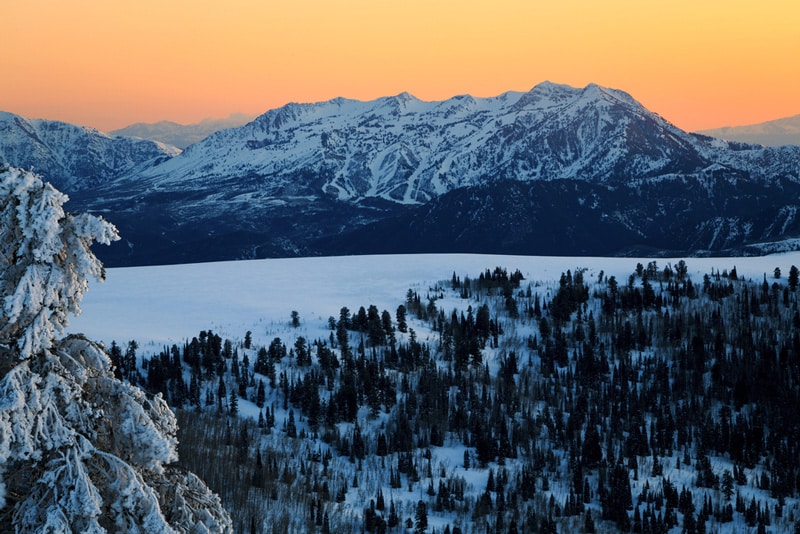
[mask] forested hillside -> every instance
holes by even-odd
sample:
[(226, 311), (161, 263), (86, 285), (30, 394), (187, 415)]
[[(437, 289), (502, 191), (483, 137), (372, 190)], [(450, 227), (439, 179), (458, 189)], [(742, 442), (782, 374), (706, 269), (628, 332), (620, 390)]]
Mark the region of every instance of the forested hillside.
[(520, 272), (497, 267), (469, 276), (443, 273), (442, 282), (423, 291), (410, 289), (393, 310), (380, 310), (366, 299), (357, 310), (343, 307), (326, 321), (328, 335), (307, 340), (297, 313), (291, 315), (295, 334), (258, 345), (262, 333), (243, 332), (241, 339), (224, 339), (210, 330), (155, 354), (138, 354), (136, 341), (110, 349), (119, 376), (165, 397), (177, 412), (181, 428), (180, 461), (220, 493), (240, 532), (548, 532), (621, 530), (635, 532), (792, 531), (798, 529), (800, 480), (800, 322), (797, 269), (777, 270), (758, 280), (740, 279), (733, 264), (719, 267), (698, 280), (690, 279), (686, 263), (660, 264), (633, 265), (627, 280), (575, 268), (550, 283), (527, 281)]

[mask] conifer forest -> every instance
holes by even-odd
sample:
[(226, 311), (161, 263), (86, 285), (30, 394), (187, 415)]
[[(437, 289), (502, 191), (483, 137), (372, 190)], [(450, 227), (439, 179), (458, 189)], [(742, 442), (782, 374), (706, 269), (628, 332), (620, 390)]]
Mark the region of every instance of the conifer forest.
[[(498, 267), (468, 276), (453, 274), (425, 291), (409, 289), (393, 310), (380, 310), (366, 301), (356, 310), (343, 307), (326, 321), (327, 338), (276, 338), (261, 347), (247, 331), (238, 339), (224, 339), (210, 330), (155, 354), (138, 354), (136, 341), (109, 347), (117, 376), (163, 396), (178, 415), (181, 464), (219, 493), (237, 532), (636, 532), (797, 532), (800, 528), (800, 327), (797, 268), (764, 274), (762, 281), (740, 278), (732, 264), (693, 280), (684, 261), (661, 266), (655, 261), (633, 265), (627, 280), (575, 268), (551, 283), (526, 281), (520, 272)], [(256, 406), (258, 417), (243, 417), (242, 403)], [(297, 327), (300, 319), (295, 311), (286, 317)]]

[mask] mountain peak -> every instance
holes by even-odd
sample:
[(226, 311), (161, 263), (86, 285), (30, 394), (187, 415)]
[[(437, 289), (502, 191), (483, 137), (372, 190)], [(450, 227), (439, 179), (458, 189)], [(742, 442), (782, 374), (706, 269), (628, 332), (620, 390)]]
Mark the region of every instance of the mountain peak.
[(564, 92), (573, 93), (579, 90), (571, 85), (557, 83), (547, 80), (546, 80), (534, 86), (528, 93), (566, 93)]
[(589, 96), (593, 98), (597, 98), (609, 101), (617, 101), (629, 105), (633, 105), (644, 108), (639, 102), (634, 99), (631, 95), (624, 91), (617, 89), (610, 88), (599, 85), (595, 83), (589, 83), (581, 90), (582, 94)]
[(390, 106), (393, 112), (400, 113), (411, 111), (415, 111), (415, 107), (423, 102), (409, 93), (404, 91), (394, 96), (386, 97), (382, 99), (386, 104)]
[(629, 105), (641, 106), (632, 96), (623, 91), (603, 86), (593, 82), (582, 88), (575, 87), (565, 84), (561, 84), (548, 81), (544, 81), (533, 87), (526, 95), (530, 95), (525, 100), (525, 106), (535, 102), (540, 105), (548, 101), (557, 103), (580, 98), (588, 100), (602, 100), (610, 102), (617, 101)]
[(418, 101), (418, 99), (407, 91), (404, 91), (390, 98), (393, 98), (399, 101), (403, 102)]

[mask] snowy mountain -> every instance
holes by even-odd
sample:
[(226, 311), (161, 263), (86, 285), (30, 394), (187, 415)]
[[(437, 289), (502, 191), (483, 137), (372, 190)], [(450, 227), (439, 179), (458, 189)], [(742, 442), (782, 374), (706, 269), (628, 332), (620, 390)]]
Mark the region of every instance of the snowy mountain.
[[(453, 189), (504, 179), (522, 180), (574, 178), (593, 182), (623, 184), (631, 180), (677, 173), (695, 173), (715, 164), (733, 166), (761, 179), (784, 169), (762, 168), (764, 148), (744, 147), (690, 135), (650, 112), (624, 92), (591, 84), (581, 89), (545, 82), (526, 93), (508, 93), (492, 98), (455, 97), (441, 102), (423, 102), (406, 93), (369, 102), (339, 99), (317, 104), (291, 104), (268, 112), (243, 127), (219, 132), (165, 164), (154, 167), (136, 177), (162, 190), (213, 189), (230, 186), (242, 193), (256, 194), (266, 200), (308, 195), (352, 202), (375, 198), (406, 204), (423, 203)], [(784, 154), (766, 151), (781, 164), (792, 158), (798, 162), (800, 151)], [(733, 148), (745, 154), (732, 155)]]
[(731, 141), (737, 141), (747, 143), (760, 144), (766, 146), (800, 145), (800, 114), (794, 116), (751, 125), (732, 127), (723, 127), (699, 131), (698, 133)]
[(631, 179), (699, 171), (716, 162), (728, 164), (728, 145), (687, 134), (641, 106), (626, 93), (593, 85), (580, 89), (544, 82), (527, 93), (508, 93), (492, 98), (457, 97), (441, 102), (423, 102), (406, 93), (369, 102), (340, 99), (309, 105), (291, 104), (262, 115), (250, 124), (218, 133), (165, 164), (147, 170), (140, 177), (162, 190), (215, 189), (226, 185), (270, 200), (309, 195), (353, 202), (375, 197), (404, 204), (423, 203), (453, 189), (504, 179), (522, 180), (572, 178), (605, 183), (624, 183)]
[(181, 152), (174, 147), (146, 140), (123, 137), (112, 137), (95, 129), (54, 121), (28, 119), (8, 112), (0, 112), (0, 162), (35, 171), (58, 188), (68, 192), (90, 188), (126, 174), (134, 172), (160, 158), (171, 157)]
[[(221, 130), (170, 159), (161, 158), (78, 195), (67, 189), (77, 209), (102, 212), (118, 226), (126, 241), (100, 253), (109, 265), (168, 263), (263, 257), (380, 252), (437, 251), (545, 253), (540, 241), (521, 238), (531, 232), (515, 232), (515, 245), (506, 249), (491, 227), (502, 220), (518, 228), (533, 222), (548, 226), (560, 253), (626, 254), (633, 250), (678, 251), (685, 253), (734, 253), (759, 241), (779, 242), (800, 236), (795, 219), (800, 146), (772, 148), (720, 140), (683, 131), (648, 110), (625, 92), (592, 84), (580, 89), (546, 82), (525, 93), (511, 92), (490, 98), (460, 96), (439, 102), (423, 102), (406, 93), (365, 102), (340, 98), (316, 104), (291, 104), (269, 111), (243, 127)], [(581, 206), (585, 216), (549, 218), (543, 214), (573, 214), (572, 204), (588, 197), (595, 201)], [(476, 219), (483, 198), (493, 199), (489, 225)], [(585, 192), (571, 196), (553, 182), (573, 182)], [(615, 238), (599, 240), (584, 229), (605, 227)], [(468, 238), (480, 229), (486, 236), (480, 241)], [(527, 197), (519, 197), (515, 187), (528, 189)], [(459, 206), (448, 204), (457, 196)]]
[(217, 119), (207, 118), (198, 123), (185, 125), (169, 121), (160, 121), (156, 123), (136, 123), (108, 133), (117, 136), (136, 137), (164, 143), (182, 149), (200, 141), (219, 130), (241, 126), (252, 120), (256, 116), (238, 113), (223, 119)]

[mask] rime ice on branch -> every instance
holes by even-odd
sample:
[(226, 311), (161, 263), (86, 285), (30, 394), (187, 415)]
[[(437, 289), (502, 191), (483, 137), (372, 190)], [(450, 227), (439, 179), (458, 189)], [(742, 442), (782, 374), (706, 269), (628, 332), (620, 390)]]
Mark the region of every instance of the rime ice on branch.
[(32, 173), (9, 167), (0, 167), (0, 300), (0, 347), (18, 359), (25, 359), (49, 348), (55, 336), (61, 334), (68, 321), (68, 314), (80, 314), (79, 303), (88, 286), (87, 277), (103, 279), (105, 275), (102, 265), (92, 253), (89, 247), (95, 241), (106, 244), (119, 238), (114, 226), (101, 218), (85, 215), (75, 216), (64, 212), (62, 206), (68, 198)]
[(230, 532), (232, 522), (217, 497), (197, 477), (169, 465), (177, 460), (176, 419), (159, 395), (149, 400), (141, 390), (114, 378), (109, 358), (101, 346), (77, 335), (59, 340), (70, 314), (78, 314), (89, 275), (101, 281), (106, 273), (89, 248), (94, 241), (106, 244), (119, 238), (114, 226), (98, 217), (65, 213), (62, 206), (68, 198), (32, 173), (0, 165), (0, 523), (20, 531), (75, 532)]

